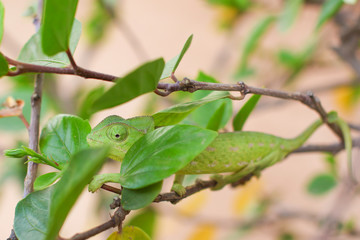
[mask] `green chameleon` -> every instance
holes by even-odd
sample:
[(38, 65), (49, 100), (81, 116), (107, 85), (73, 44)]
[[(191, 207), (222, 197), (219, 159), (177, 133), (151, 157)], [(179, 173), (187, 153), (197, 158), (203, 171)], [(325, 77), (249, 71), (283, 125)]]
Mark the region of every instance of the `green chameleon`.
[[(227, 184), (232, 183), (251, 173), (257, 175), (264, 169), (284, 159), (288, 154), (301, 146), (323, 122), (321, 120), (317, 120), (298, 136), (291, 139), (287, 139), (259, 132), (245, 132), (247, 131), (236, 132), (220, 133), (208, 147), (183, 168), (177, 172), (172, 190), (182, 196), (186, 191), (182, 184), (184, 175), (193, 174), (213, 174), (212, 179), (216, 180), (217, 184), (212, 190), (216, 190), (220, 189)], [(109, 116), (97, 125), (88, 136), (87, 140), (90, 146), (99, 146), (105, 144), (112, 145), (109, 157), (118, 161), (122, 161), (126, 153), (135, 142), (141, 137), (155, 128), (153, 118), (148, 116), (125, 119), (118, 116)], [(106, 182), (119, 182), (120, 173), (116, 174), (107, 174), (97, 175), (89, 187), (90, 191), (94, 191)], [(217, 173), (233, 173), (226, 176), (220, 175)]]

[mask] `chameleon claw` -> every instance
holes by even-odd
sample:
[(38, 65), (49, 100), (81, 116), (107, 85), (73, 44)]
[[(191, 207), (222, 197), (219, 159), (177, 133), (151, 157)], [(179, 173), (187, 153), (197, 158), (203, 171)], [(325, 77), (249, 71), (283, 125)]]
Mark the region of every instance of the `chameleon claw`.
[(212, 188), (210, 189), (215, 191), (217, 190), (221, 190), (226, 184), (224, 177), (224, 176), (217, 174), (215, 175), (213, 175), (210, 177), (211, 179), (216, 181), (218, 183)]
[(186, 191), (185, 187), (178, 183), (174, 183), (171, 189), (171, 191), (173, 191), (181, 197), (185, 195)]

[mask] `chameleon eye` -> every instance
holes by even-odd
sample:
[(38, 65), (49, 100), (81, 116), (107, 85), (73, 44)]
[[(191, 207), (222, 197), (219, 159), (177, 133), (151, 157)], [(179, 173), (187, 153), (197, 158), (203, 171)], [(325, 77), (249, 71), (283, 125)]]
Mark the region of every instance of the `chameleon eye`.
[(111, 126), (110, 126), (108, 130), (107, 129), (107, 134), (108, 138), (109, 138), (115, 141), (120, 142), (121, 142), (127, 139), (128, 135), (128, 133), (127, 129), (124, 125), (120, 124), (115, 124)]

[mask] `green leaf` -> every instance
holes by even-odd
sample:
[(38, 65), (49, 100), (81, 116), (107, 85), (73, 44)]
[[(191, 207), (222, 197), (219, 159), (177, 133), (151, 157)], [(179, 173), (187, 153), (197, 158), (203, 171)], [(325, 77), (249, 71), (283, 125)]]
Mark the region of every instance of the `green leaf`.
[(51, 172), (42, 175), (36, 178), (35, 182), (34, 183), (34, 190), (37, 191), (42, 190), (48, 187), (52, 184), (58, 179), (61, 177), (62, 173), (63, 172)]
[(0, 44), (1, 42), (3, 37), (4, 29), (4, 20), (5, 10), (2, 2), (0, 0)]
[(325, 22), (329, 20), (331, 18), (339, 11), (343, 4), (343, 0), (326, 0), (322, 7), (320, 15), (317, 22), (316, 29), (317, 30), (319, 30)]
[(236, 76), (239, 77), (244, 75), (244, 72), (249, 73), (249, 71), (251, 71), (248, 67), (248, 61), (252, 53), (254, 52), (258, 45), (260, 41), (262, 36), (264, 35), (267, 30), (275, 20), (276, 18), (273, 16), (267, 16), (258, 23), (252, 31), (249, 36), (246, 40), (243, 48), (242, 49), (242, 54)]
[(95, 101), (92, 107), (93, 112), (94, 112), (119, 105), (131, 100), (141, 95), (155, 90), (160, 79), (161, 72), (163, 71), (164, 65), (164, 60), (161, 58), (156, 60), (146, 63), (136, 69), (124, 77), (117, 80), (115, 85), (106, 92), (99, 98)]
[(317, 175), (308, 183), (307, 190), (310, 194), (315, 195), (323, 195), (331, 190), (336, 186), (337, 182), (333, 175), (329, 174), (321, 174)]
[(217, 100), (220, 99), (227, 98), (230, 94), (226, 92), (214, 92), (201, 99), (194, 101), (175, 105), (169, 108), (162, 110), (158, 112), (153, 115), (155, 126), (165, 126), (172, 125), (176, 124), (180, 122), (193, 111), (203, 105)]
[(162, 181), (155, 183), (140, 189), (133, 189), (123, 188), (121, 196), (121, 201), (122, 207), (126, 210), (134, 210), (142, 208), (152, 203), (153, 201), (157, 196), (160, 192), (162, 187)]
[(256, 106), (258, 102), (261, 97), (261, 95), (253, 94), (251, 97), (243, 106), (236, 115), (233, 120), (233, 127), (234, 131), (241, 131), (246, 121)]
[(74, 19), (77, 6), (78, 0), (45, 0), (44, 4), (43, 13), (42, 25), (41, 40), (43, 52), (47, 55), (50, 56), (54, 55), (60, 52), (66, 52), (69, 48), (69, 41)]
[(125, 226), (134, 226), (138, 227), (148, 234), (150, 238), (153, 238), (156, 229), (158, 213), (155, 209), (151, 207), (147, 207), (141, 211), (136, 213), (136, 215), (133, 215), (128, 221)]
[[(224, 117), (226, 112), (227, 102), (223, 102), (220, 106), (221, 107), (217, 108), (215, 112), (210, 119), (206, 127), (206, 128), (211, 130), (218, 131), (222, 126), (222, 121)], [(231, 116), (231, 114), (230, 113), (230, 116), (226, 119), (229, 120)]]
[(281, 31), (285, 31), (287, 30), (291, 27), (295, 20), (303, 4), (303, 0), (286, 0), (285, 2), (285, 6), (278, 20), (278, 24), (279, 28)]
[[(55, 67), (65, 67), (71, 64), (65, 52), (61, 52), (55, 55), (50, 57), (44, 53), (42, 47), (41, 30), (34, 34), (27, 42), (22, 48), (18, 58), (18, 61), (39, 65)], [(81, 32), (81, 23), (75, 19), (72, 29), (70, 37), (70, 52), (74, 53), (80, 38)]]
[(190, 35), (184, 45), (180, 54), (176, 56), (166, 63), (162, 73), (160, 79), (164, 79), (170, 77), (172, 73), (174, 73), (176, 70), (178, 66), (184, 55), (188, 49), (192, 41), (193, 35)]
[(0, 53), (0, 77), (5, 76), (9, 71), (9, 66), (7, 61), (4, 56)]
[(337, 172), (338, 170), (336, 158), (334, 155), (329, 153), (325, 155), (325, 160), (329, 168), (329, 173), (330, 173), (335, 177), (337, 176)]
[(15, 210), (14, 229), (16, 235), (18, 239), (23, 240), (21, 239), (32, 240), (37, 240), (44, 239), (47, 228), (47, 225), (49, 217), (49, 208), (51, 195), (55, 187), (51, 187), (41, 191), (34, 192), (30, 194), (25, 198), (18, 202)]
[(80, 150), (88, 147), (88, 144), (86, 140), (87, 135), (91, 132), (91, 128), (89, 122), (76, 116), (69, 115), (65, 115), (61, 114), (56, 116), (49, 120), (47, 124), (42, 130), (40, 138), (40, 149), (42, 153), (53, 159), (62, 167), (67, 163), (72, 155)]
[(82, 102), (79, 108), (78, 112), (78, 116), (84, 119), (90, 119), (93, 113), (92, 110), (92, 106), (94, 102), (104, 94), (105, 90), (106, 89), (102, 86), (94, 88), (90, 91)]
[(126, 154), (122, 163), (120, 172), (121, 176), (121, 183), (123, 187), (133, 189), (141, 188), (160, 181), (186, 166), (189, 162), (206, 148), (213, 140), (217, 136), (216, 132), (189, 125), (175, 125), (156, 129), (140, 138), (129, 150)]
[(82, 191), (96, 173), (98, 172), (105, 161), (108, 153), (109, 148), (93, 148), (91, 149), (85, 149), (80, 151), (73, 155), (67, 168), (63, 171), (63, 175), (59, 182), (56, 184), (51, 196), (50, 215), (49, 213), (48, 227), (45, 240), (52, 240), (56, 238), (69, 212)]
[(112, 233), (107, 239), (108, 240), (151, 240), (151, 239), (144, 231), (137, 227), (131, 226), (126, 226), (128, 227), (123, 228), (121, 233), (120, 233), (117, 231)]

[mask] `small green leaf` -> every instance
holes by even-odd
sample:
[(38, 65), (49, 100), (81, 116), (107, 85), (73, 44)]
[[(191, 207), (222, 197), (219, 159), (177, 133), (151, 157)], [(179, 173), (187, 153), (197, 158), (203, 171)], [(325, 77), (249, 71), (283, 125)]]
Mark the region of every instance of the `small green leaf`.
[[(67, 53), (62, 52), (50, 57), (43, 52), (41, 38), (41, 30), (34, 34), (26, 43), (21, 50), (18, 57), (18, 61), (39, 65), (55, 67), (65, 67), (71, 64), (66, 54)], [(70, 39), (70, 52), (74, 53), (80, 38), (81, 32), (81, 23), (75, 19), (72, 29)]]
[(162, 58), (146, 63), (136, 69), (124, 77), (116, 81), (116, 84), (95, 101), (92, 107), (93, 112), (99, 111), (108, 108), (114, 107), (118, 105), (122, 104), (135, 98), (141, 95), (155, 90), (160, 79), (160, 75), (163, 70), (164, 66), (164, 60)]
[(0, 44), (1, 42), (3, 37), (4, 29), (4, 20), (5, 10), (2, 2), (0, 0)]
[(108, 153), (109, 148), (93, 148), (91, 149), (85, 149), (78, 152), (72, 156), (68, 166), (64, 171), (62, 177), (55, 187), (51, 196), (50, 215), (49, 213), (48, 226), (45, 240), (52, 240), (56, 238), (69, 212), (82, 191), (96, 173), (98, 172), (105, 161)]
[(205, 149), (213, 140), (217, 136), (216, 132), (189, 125), (175, 125), (157, 129), (145, 135), (136, 142), (129, 150), (126, 154), (122, 163), (120, 172), (121, 176), (121, 183), (123, 187), (133, 189), (141, 188), (160, 181), (186, 166), (191, 160)]
[(233, 127), (234, 131), (241, 131), (246, 121), (256, 106), (258, 102), (261, 97), (261, 95), (254, 94), (243, 106), (239, 111), (234, 118), (233, 123)]
[(267, 16), (258, 23), (254, 28), (247, 39), (246, 40), (243, 48), (242, 49), (242, 54), (236, 76), (243, 76), (246, 71), (246, 75), (251, 71), (248, 66), (248, 62), (249, 58), (253, 52), (254, 52), (258, 45), (260, 41), (262, 36), (266, 33), (267, 30), (275, 20), (276, 18), (273, 16)]
[[(208, 129), (212, 130), (217, 131), (221, 128), (222, 122), (222, 120), (226, 112), (226, 110), (227, 102), (223, 102), (220, 106), (221, 107), (217, 108), (215, 112), (210, 119), (206, 127)], [(230, 116), (231, 118), (231, 115)]]
[(152, 207), (148, 207), (138, 212), (129, 219), (125, 226), (134, 226), (138, 227), (148, 234), (151, 239), (152, 237), (153, 239), (156, 228), (158, 215), (157, 211), (153, 208)]
[(176, 56), (166, 63), (162, 73), (160, 79), (164, 79), (170, 77), (172, 73), (174, 73), (176, 70), (179, 64), (189, 47), (192, 41), (193, 35), (189, 36), (182, 49), (182, 50), (179, 55)]
[(134, 210), (142, 208), (152, 203), (153, 201), (157, 196), (160, 192), (162, 187), (162, 181), (155, 183), (140, 189), (133, 189), (123, 188), (121, 196), (121, 201), (122, 207), (126, 210)]
[(17, 158), (22, 158), (28, 155), (26, 151), (22, 148), (15, 148), (17, 149), (12, 149), (6, 150), (4, 151), (4, 155), (8, 157)]
[(337, 176), (338, 166), (337, 168), (337, 163), (336, 159), (334, 155), (329, 153), (325, 155), (325, 160), (329, 168), (329, 172), (335, 177)]
[(7, 75), (7, 74), (9, 71), (9, 66), (7, 61), (4, 56), (0, 53), (0, 77)]
[(80, 150), (88, 147), (88, 144), (86, 140), (87, 135), (91, 132), (91, 128), (89, 122), (76, 116), (69, 115), (65, 115), (61, 114), (56, 116), (49, 120), (47, 124), (42, 130), (40, 138), (40, 149), (42, 153), (55, 160), (60, 166), (64, 166), (69, 160), (72, 155)]
[(25, 198), (18, 202), (15, 210), (14, 229), (16, 235), (18, 239), (23, 240), (21, 239), (32, 240), (37, 240), (44, 239), (47, 228), (47, 225), (49, 217), (49, 208), (51, 195), (55, 187), (51, 187), (44, 190), (31, 193)]
[(41, 38), (42, 48), (44, 53), (49, 56), (52, 56), (60, 52), (66, 52), (69, 48), (69, 41), (74, 19), (77, 6), (78, 0), (45, 0), (44, 4), (43, 13), (42, 25)]
[(309, 183), (307, 187), (307, 190), (310, 194), (315, 195), (322, 195), (328, 192), (334, 188), (337, 184), (337, 180), (335, 179), (333, 175), (329, 174), (318, 174), (320, 175), (316, 175)]
[(281, 31), (285, 31), (287, 30), (291, 27), (295, 20), (303, 4), (303, 0), (286, 0), (285, 3), (285, 5), (281, 14), (278, 20), (278, 25)]
[(112, 233), (107, 239), (108, 240), (151, 240), (151, 239), (144, 231), (137, 227), (133, 226), (126, 226), (128, 227), (123, 228), (121, 233), (120, 233), (117, 231)]
[(331, 18), (339, 11), (343, 4), (343, 0), (326, 0), (322, 7), (320, 15), (317, 22), (316, 29), (317, 30), (319, 30), (325, 22), (329, 20)]
[(201, 99), (194, 101), (175, 105), (169, 108), (160, 111), (154, 114), (153, 117), (155, 122), (155, 126), (165, 126), (172, 125), (176, 124), (180, 122), (193, 111), (203, 105), (217, 100), (220, 99), (227, 98), (230, 94), (226, 92), (214, 92)]
[(61, 177), (62, 173), (63, 172), (51, 172), (42, 175), (36, 178), (35, 182), (34, 183), (34, 190), (37, 191), (42, 190), (48, 187), (52, 184), (58, 179)]

